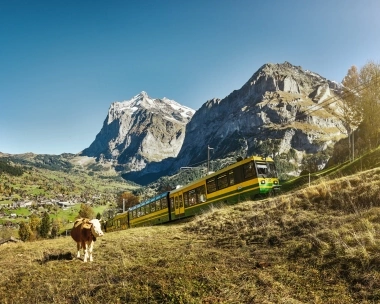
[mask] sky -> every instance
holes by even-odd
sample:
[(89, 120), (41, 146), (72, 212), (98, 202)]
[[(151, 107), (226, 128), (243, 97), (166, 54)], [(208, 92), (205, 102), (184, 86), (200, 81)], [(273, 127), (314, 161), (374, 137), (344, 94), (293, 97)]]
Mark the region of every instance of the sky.
[(111, 103), (130, 99), (144, 90), (152, 98), (168, 98), (197, 111), (208, 99), (225, 97), (242, 86), (264, 63), (289, 63), (315, 72), (328, 79), (340, 82), (352, 65), (361, 67), (370, 61), (380, 62), (380, 0), (268, 0), (264, 1), (244, 0), (109, 0), (0, 0), (0, 152), (15, 154), (30, 152), (44, 154), (78, 153), (89, 146), (101, 129)]

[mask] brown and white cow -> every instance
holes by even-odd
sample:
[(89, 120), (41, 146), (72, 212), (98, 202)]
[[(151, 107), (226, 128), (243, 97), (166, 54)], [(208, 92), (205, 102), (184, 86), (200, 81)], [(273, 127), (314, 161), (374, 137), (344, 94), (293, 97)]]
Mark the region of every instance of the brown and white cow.
[(71, 235), (75, 242), (77, 242), (77, 258), (80, 258), (80, 249), (82, 248), (84, 252), (84, 262), (87, 262), (88, 256), (91, 263), (93, 260), (92, 253), (93, 249), (93, 245), (97, 237), (103, 236), (103, 233), (101, 229), (101, 225), (99, 219), (94, 219), (90, 220), (85, 218), (80, 218), (75, 221), (74, 226), (71, 231)]

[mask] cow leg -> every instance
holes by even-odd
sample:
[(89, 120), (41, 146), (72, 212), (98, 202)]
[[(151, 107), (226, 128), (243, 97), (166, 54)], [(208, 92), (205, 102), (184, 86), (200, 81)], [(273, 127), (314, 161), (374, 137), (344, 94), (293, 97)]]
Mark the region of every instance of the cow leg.
[(77, 258), (80, 258), (80, 253), (81, 243), (79, 242), (77, 242)]
[(88, 242), (85, 242), (84, 251), (84, 262), (87, 262), (88, 256), (88, 249), (89, 245), (88, 247)]
[(89, 254), (90, 262), (94, 261), (93, 260), (92, 251), (93, 253), (93, 246), (94, 242), (92, 241), (91, 240), (88, 250), (89, 250)]

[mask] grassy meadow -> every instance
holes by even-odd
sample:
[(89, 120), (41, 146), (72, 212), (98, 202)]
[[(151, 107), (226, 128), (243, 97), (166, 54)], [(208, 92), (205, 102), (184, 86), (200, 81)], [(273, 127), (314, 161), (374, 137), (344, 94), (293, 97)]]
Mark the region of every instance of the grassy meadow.
[(380, 303), (380, 169), (374, 169), (332, 180), (320, 178), (317, 183), (291, 191), (280, 196), (260, 201), (248, 201), (232, 206), (213, 208), (185, 223), (133, 229), (106, 234), (97, 240), (94, 247), (94, 261), (87, 263), (75, 258), (76, 246), (73, 240), (69, 237), (25, 243), (10, 243), (0, 246), (0, 303), (228, 303)]

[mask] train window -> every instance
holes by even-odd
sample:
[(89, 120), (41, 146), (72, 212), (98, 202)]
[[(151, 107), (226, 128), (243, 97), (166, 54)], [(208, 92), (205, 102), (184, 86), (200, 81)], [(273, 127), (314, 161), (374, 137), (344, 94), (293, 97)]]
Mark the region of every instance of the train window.
[(166, 198), (162, 198), (161, 201), (161, 205), (162, 209), (164, 209), (168, 207), (167, 202), (167, 198), (165, 197)]
[(256, 165), (257, 169), (257, 173), (260, 175), (267, 175), (268, 173), (268, 169), (266, 163), (258, 163), (257, 161)]
[(178, 209), (179, 208), (178, 201), (178, 196), (176, 196), (175, 199), (175, 209)]
[(173, 212), (174, 208), (174, 199), (172, 196), (170, 199), (170, 204), (171, 212)]
[(132, 218), (136, 218), (137, 216), (137, 210), (136, 209), (132, 211)]
[(193, 189), (188, 192), (189, 196), (189, 205), (192, 206), (196, 204), (197, 203), (196, 200), (196, 193), (195, 189)]
[(161, 201), (159, 200), (158, 199), (155, 203), (156, 207), (156, 211), (162, 210), (161, 209)]
[(231, 186), (235, 184), (234, 177), (234, 171), (232, 170), (231, 169), (228, 173), (229, 181), (229, 185)]
[(208, 179), (206, 184), (207, 186), (207, 192), (210, 193), (215, 192), (217, 190), (216, 185), (215, 177)]
[(221, 190), (219, 189), (224, 189), (224, 188), (228, 187), (228, 182), (227, 173), (221, 173), (223, 174), (218, 175), (217, 180), (218, 189)]
[(249, 162), (249, 163), (244, 164), (244, 178), (247, 179), (251, 178), (255, 176), (255, 167), (253, 162)]
[(202, 203), (206, 201), (206, 199), (205, 186), (203, 185), (201, 186), (196, 189), (197, 197), (197, 201), (198, 203)]
[(243, 165), (239, 165), (241, 166), (236, 167), (233, 169), (234, 173), (234, 184), (238, 184), (242, 182), (243, 181), (244, 181), (243, 175), (244, 170), (243, 169)]
[(150, 204), (146, 204), (148, 205), (145, 205), (145, 214), (149, 214), (151, 211), (150, 212), (151, 209)]
[(180, 193), (179, 198), (179, 207), (182, 208), (184, 206), (183, 203), (182, 195)]
[(271, 172), (269, 172), (271, 177), (277, 177), (277, 171), (274, 163), (268, 163), (269, 167), (269, 171)]
[(184, 206), (187, 207), (189, 206), (189, 201), (188, 192), (186, 192), (183, 194), (184, 198)]

